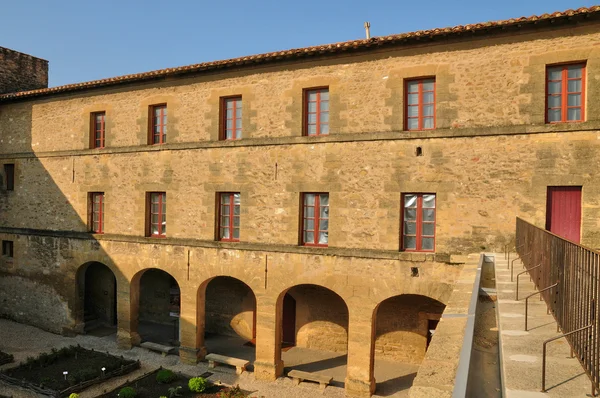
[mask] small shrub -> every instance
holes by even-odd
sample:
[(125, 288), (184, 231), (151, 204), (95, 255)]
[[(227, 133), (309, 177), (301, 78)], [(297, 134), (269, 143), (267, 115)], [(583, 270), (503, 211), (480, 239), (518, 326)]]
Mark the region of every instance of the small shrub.
[(168, 369), (162, 369), (157, 372), (156, 379), (156, 381), (161, 384), (167, 384), (172, 382), (177, 379), (177, 375), (172, 371)]
[(208, 385), (207, 380), (201, 377), (194, 377), (189, 380), (188, 384), (189, 390), (196, 393), (200, 393), (203, 392), (207, 387)]
[(135, 398), (137, 394), (135, 390), (131, 387), (123, 387), (118, 394), (118, 397), (121, 398)]
[(218, 394), (218, 398), (245, 398), (248, 396), (240, 389), (239, 385), (235, 385), (237, 386), (230, 388), (225, 391), (219, 392)]
[(176, 387), (172, 387), (168, 389), (169, 397), (169, 398), (173, 398), (178, 397), (182, 395), (180, 392), (182, 390), (182, 386), (178, 386)]
[(78, 398), (80, 397), (79, 394), (75, 393), (71, 393), (68, 398)]

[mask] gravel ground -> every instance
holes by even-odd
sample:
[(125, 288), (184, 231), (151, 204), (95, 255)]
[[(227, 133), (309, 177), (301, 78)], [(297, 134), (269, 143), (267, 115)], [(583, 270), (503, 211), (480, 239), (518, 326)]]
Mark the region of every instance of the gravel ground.
[[(179, 357), (171, 355), (164, 357), (160, 354), (154, 353), (138, 347), (128, 350), (119, 350), (116, 345), (114, 335), (100, 338), (87, 335), (79, 335), (75, 337), (65, 337), (47, 332), (37, 328), (3, 319), (0, 319), (0, 350), (14, 355), (16, 362), (0, 367), (2, 369), (14, 366), (29, 356), (36, 356), (43, 352), (48, 352), (52, 348), (60, 348), (66, 346), (79, 344), (84, 348), (106, 351), (115, 355), (122, 355), (127, 358), (141, 361), (141, 369), (124, 376), (112, 379), (102, 384), (91, 387), (80, 394), (81, 398), (92, 398), (113, 389), (127, 380), (131, 380), (160, 366), (167, 367), (175, 371), (190, 375), (198, 375), (208, 371), (208, 363), (202, 362), (194, 366), (179, 363)], [(322, 396), (327, 397), (345, 397), (343, 388), (328, 386), (322, 394), (316, 383), (303, 383), (298, 386), (293, 386), (291, 378), (280, 378), (274, 382), (264, 382), (255, 380), (253, 374), (246, 372), (239, 376), (235, 374), (235, 369), (218, 367), (209, 371), (215, 373), (208, 379), (214, 382), (218, 381), (230, 385), (239, 384), (241, 388), (247, 391), (252, 391), (251, 397), (278, 398), (306, 398)], [(37, 398), (41, 396), (29, 391), (6, 385), (0, 382), (0, 395), (11, 396), (15, 398)]]

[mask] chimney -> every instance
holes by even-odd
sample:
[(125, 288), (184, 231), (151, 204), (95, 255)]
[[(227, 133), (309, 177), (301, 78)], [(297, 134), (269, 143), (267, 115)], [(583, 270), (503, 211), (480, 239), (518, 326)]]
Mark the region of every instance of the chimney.
[(370, 23), (365, 21), (364, 26), (366, 33), (366, 38), (367, 40), (371, 38), (370, 33)]

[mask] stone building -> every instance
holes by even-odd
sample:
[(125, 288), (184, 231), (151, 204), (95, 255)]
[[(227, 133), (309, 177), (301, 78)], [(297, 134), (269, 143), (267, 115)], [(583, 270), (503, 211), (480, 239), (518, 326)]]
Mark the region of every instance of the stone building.
[(272, 381), (282, 374), (281, 344), (347, 353), (346, 392), (367, 396), (377, 388), (373, 368), (376, 357), (419, 363), (456, 282), (465, 253), (499, 250), (513, 239), (516, 215), (591, 247), (600, 247), (600, 163), (600, 6), (541, 16), (402, 34), (205, 63), (46, 89), (45, 62), (29, 58), (34, 75), (21, 77), (9, 50), (1, 50), (0, 80), (0, 104), (0, 218), (1, 259), (0, 268), (0, 314), (59, 333), (82, 333), (90, 321), (116, 326), (119, 345), (125, 349), (152, 337), (140, 325), (175, 325), (181, 360), (194, 363), (206, 355), (205, 332), (238, 336), (256, 343), (255, 377)]

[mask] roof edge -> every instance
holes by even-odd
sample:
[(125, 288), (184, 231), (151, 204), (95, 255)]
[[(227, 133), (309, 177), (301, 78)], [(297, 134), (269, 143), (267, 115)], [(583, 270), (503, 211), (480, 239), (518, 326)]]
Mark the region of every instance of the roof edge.
[(583, 17), (600, 16), (600, 5), (594, 6), (535, 16), (516, 18), (443, 28), (438, 28), (384, 36), (299, 48), (207, 62), (178, 67), (161, 69), (147, 72), (126, 75), (48, 88), (4, 94), (0, 95), (0, 102), (10, 102), (28, 98), (54, 95), (118, 85), (122, 85), (153, 80), (162, 78), (210, 71), (210, 70), (278, 62), (309, 57), (319, 57), (349, 51), (366, 51), (377, 48), (402, 45), (421, 40), (448, 39), (458, 37), (465, 33), (496, 33), (491, 30), (501, 31), (512, 26), (519, 29), (546, 21), (569, 23), (576, 17)]

